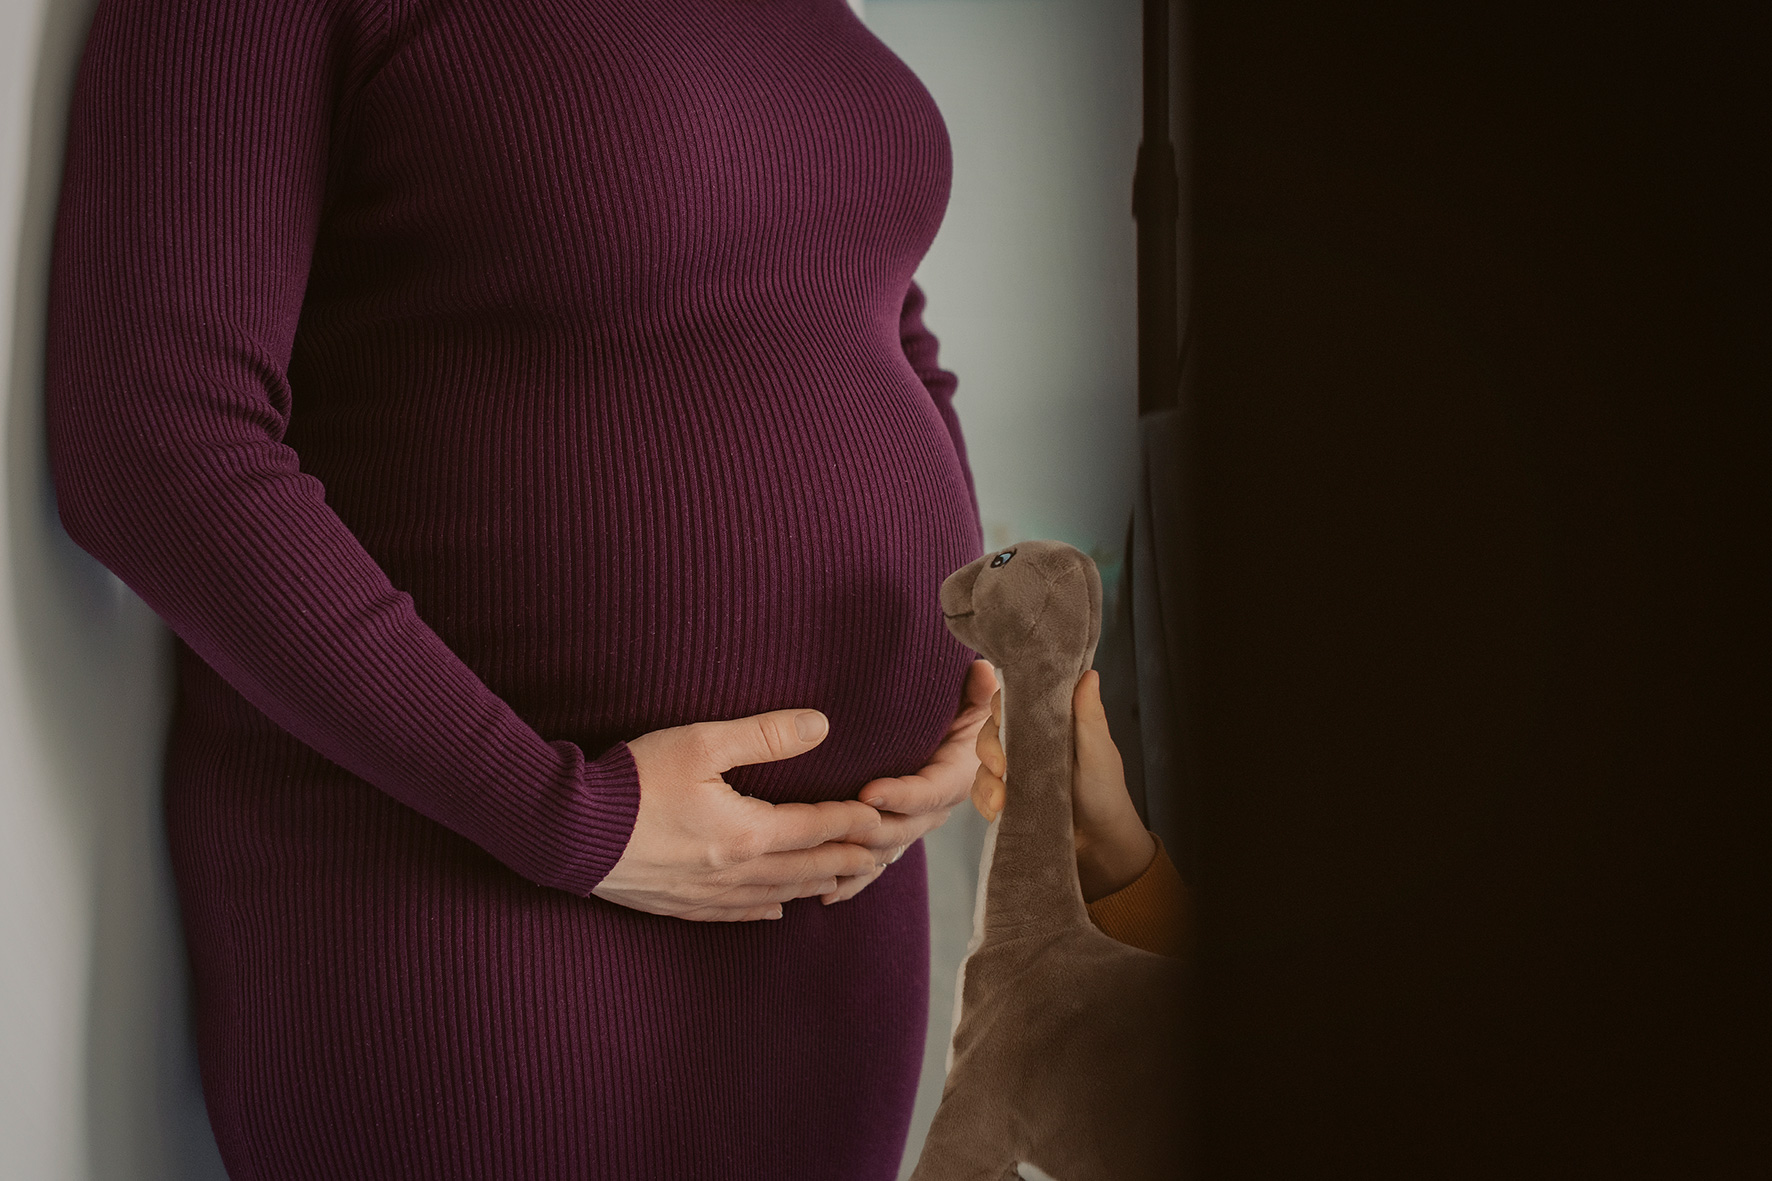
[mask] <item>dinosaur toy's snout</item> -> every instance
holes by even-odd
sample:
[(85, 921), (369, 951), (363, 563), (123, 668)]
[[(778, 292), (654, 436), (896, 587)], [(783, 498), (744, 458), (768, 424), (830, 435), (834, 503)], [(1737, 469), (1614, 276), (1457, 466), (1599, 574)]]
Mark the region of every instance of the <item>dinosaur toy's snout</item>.
[(973, 615), (972, 594), (974, 585), (985, 566), (986, 559), (981, 558), (954, 572), (944, 580), (940, 593), (940, 601), (944, 617), (950, 620)]
[(1029, 541), (1007, 549), (992, 551), (950, 575), (943, 583), (940, 598), (944, 618), (950, 631), (962, 642), (999, 666), (1013, 663), (1032, 646), (1073, 655), (1093, 652), (1100, 624), (1101, 594), (1099, 577), (1092, 561), (1084, 553), (1060, 541)]
[(974, 589), (980, 575), (998, 555), (987, 555), (952, 573), (943, 583), (940, 593), (941, 608), (948, 628), (962, 643), (988, 656), (981, 644), (974, 625), (976, 610), (973, 599)]
[(974, 561), (951, 574), (942, 584), (940, 599), (945, 622), (950, 632), (964, 644), (995, 662), (997, 657), (987, 649), (987, 644), (976, 625), (978, 617), (974, 596), (978, 581), (996, 555), (991, 554)]

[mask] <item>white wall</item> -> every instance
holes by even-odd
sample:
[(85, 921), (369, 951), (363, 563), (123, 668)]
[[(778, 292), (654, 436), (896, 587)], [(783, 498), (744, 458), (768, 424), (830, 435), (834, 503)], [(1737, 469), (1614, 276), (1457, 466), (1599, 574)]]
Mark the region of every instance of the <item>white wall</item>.
[[(925, 321), (941, 340), (942, 363), (960, 377), (955, 403), (966, 435), (989, 548), (1031, 536), (1061, 539), (1093, 553), (1109, 580), (1118, 574), (1136, 470), (1135, 237), (1130, 210), (1132, 177), (1140, 131), (1140, 5), (1138, 0), (866, 0), (868, 26), (920, 76), (942, 110), (954, 148), (954, 185), (944, 224), (917, 277), (930, 298)], [(983, 825), (976, 813), (963, 806), (945, 828), (927, 838), (931, 874), (932, 950), (931, 1022), (921, 1085), (901, 1177), (908, 1175), (939, 1100), (957, 967), (969, 935)]]
[(0, 11), (0, 268), (0, 397), (5, 409), (0, 489), (5, 527), (0, 559), (0, 1175), (36, 1181), (220, 1177), (221, 1171), (204, 1114), (189, 1044), (183, 965), (159, 820), (158, 769), (169, 696), (164, 630), (138, 600), (66, 539), (55, 521), (42, 444), (41, 377), (46, 276), (68, 93), (94, 0), (3, 0)]
[(955, 403), (966, 431), (990, 547), (1027, 537), (1054, 537), (1093, 551), (1114, 574), (1130, 510), (1136, 445), (1135, 237), (1130, 211), (1132, 175), (1140, 129), (1140, 6), (1137, 0), (867, 0), (866, 22), (925, 82), (943, 113), (954, 147), (954, 188), (944, 224), (918, 275), (930, 298), (926, 321), (941, 339), (943, 363), (961, 378)]
[[(0, 548), (0, 1176), (42, 1181), (135, 1181), (220, 1178), (190, 1055), (183, 962), (159, 822), (158, 769), (169, 695), (166, 637), (150, 612), (60, 533), (49, 492), (41, 434), (42, 333), (48, 256), (69, 88), (94, 0), (0, 0), (0, 422), (0, 509), (6, 528)], [(946, 116), (955, 147), (955, 189), (945, 225), (919, 276), (930, 296), (928, 319), (961, 383), (957, 403), (968, 437), (990, 546), (1027, 536), (1057, 537), (1094, 551), (1112, 576), (1129, 506), (1134, 453), (1133, 244), (1128, 192), (1138, 130), (1137, 0), (868, 0), (869, 25), (923, 77)], [(966, 809), (930, 840), (936, 959), (929, 1054), (907, 1169), (938, 1096), (954, 969), (966, 938), (981, 825)]]

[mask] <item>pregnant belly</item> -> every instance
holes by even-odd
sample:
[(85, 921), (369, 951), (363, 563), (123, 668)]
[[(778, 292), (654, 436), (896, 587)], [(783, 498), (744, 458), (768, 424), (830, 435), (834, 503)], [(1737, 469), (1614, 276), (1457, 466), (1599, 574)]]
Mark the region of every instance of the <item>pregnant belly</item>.
[(727, 778), (742, 791), (775, 801), (846, 798), (871, 778), (915, 771), (935, 748), (953, 715), (970, 655), (942, 625), (938, 595), (945, 576), (977, 555), (979, 543), (970, 497), (948, 436), (921, 386), (887, 382), (848, 397), (779, 398), (721, 422), (696, 422), (694, 400), (607, 406), (561, 428), (538, 417), (476, 436), (447, 432), (451, 445), (417, 449), (406, 465), (398, 511), (377, 505), (351, 486), (352, 465), (341, 464), (328, 481), (329, 498), (425, 618), (462, 658), (546, 737), (575, 740), (591, 754), (651, 729), (791, 707), (817, 707), (831, 719), (830, 734), (817, 750), (788, 762), (735, 769)]

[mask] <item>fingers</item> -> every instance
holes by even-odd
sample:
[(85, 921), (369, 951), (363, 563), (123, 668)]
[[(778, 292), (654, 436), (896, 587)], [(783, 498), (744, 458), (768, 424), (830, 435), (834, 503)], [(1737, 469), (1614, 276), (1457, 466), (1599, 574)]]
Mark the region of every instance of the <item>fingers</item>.
[[(1111, 796), (1111, 788), (1124, 795), (1124, 769), (1122, 759), (1110, 735), (1106, 713), (1100, 694), (1100, 674), (1090, 669), (1080, 678), (1072, 699), (1075, 719), (1078, 805), (1087, 811), (1093, 795)], [(992, 717), (981, 726), (975, 748), (981, 765), (970, 788), (973, 805), (988, 822), (1000, 814), (1006, 799), (1006, 757), (1000, 738), (1001, 692), (992, 696)], [(1117, 799), (1104, 798), (1103, 807), (1120, 803)]]
[(711, 907), (748, 909), (768, 906), (799, 898), (826, 895), (839, 888), (843, 879), (832, 876), (819, 879), (778, 885), (754, 885), (735, 887), (710, 899), (707, 905)]
[(883, 812), (911, 816), (950, 809), (964, 799), (976, 766), (979, 729), (989, 725), (988, 707), (995, 682), (993, 670), (987, 661), (975, 661), (968, 677), (966, 698), (956, 720), (926, 765), (914, 774), (876, 779), (865, 785), (859, 794), (861, 801)]
[(828, 732), (828, 721), (820, 711), (784, 709), (737, 719), (696, 723), (682, 728), (690, 758), (700, 764), (697, 771), (717, 774), (738, 766), (777, 761), (797, 756), (817, 746)]
[(726, 870), (721, 879), (730, 887), (759, 886), (780, 886), (852, 876), (873, 871), (881, 860), (876, 851), (858, 844), (836, 841), (810, 849), (768, 853)]
[(672, 916), (690, 921), (707, 922), (741, 922), (782, 919), (784, 911), (780, 903), (760, 906), (740, 907), (700, 906), (687, 909)]
[(992, 714), (982, 725), (975, 743), (975, 751), (980, 762), (990, 770), (992, 774), (1000, 778), (1004, 776), (1006, 768), (1006, 758), (1000, 735), (1000, 721), (1001, 693), (992, 697)]
[(1112, 739), (1104, 706), (1100, 696), (1100, 675), (1091, 669), (1080, 678), (1073, 697), (1076, 747), (1077, 791), (1084, 798), (1100, 794), (1105, 805), (1115, 792), (1124, 793), (1124, 766), (1122, 758)]
[(822, 895), (821, 900), (825, 905), (846, 901), (853, 898), (885, 872), (886, 867), (882, 866), (862, 875), (840, 880), (832, 891)]
[(895, 858), (889, 854), (901, 853), (905, 847), (945, 824), (951, 813), (951, 805), (914, 815), (882, 814), (880, 827), (861, 844), (881, 855), (878, 859), (889, 862)]
[(881, 812), (910, 816), (949, 809), (966, 797), (969, 767), (954, 759), (939, 764), (933, 763), (916, 775), (878, 779), (866, 784), (860, 794), (861, 801)]
[[(867, 846), (836, 841), (816, 849), (787, 851), (759, 857), (725, 872), (728, 879), (742, 878), (745, 884), (735, 885), (712, 898), (704, 908), (710, 921), (729, 921), (733, 916), (724, 913), (725, 908), (745, 908), (817, 895), (827, 905), (853, 898), (881, 875), (886, 868), (900, 859), (912, 843), (947, 820), (947, 808), (915, 816), (885, 816)], [(808, 875), (831, 866), (836, 867), (830, 876), (816, 879)], [(747, 909), (743, 917), (759, 917)]]
[(980, 720), (988, 710), (992, 694), (998, 689), (994, 667), (987, 660), (977, 659), (970, 665), (963, 688), (961, 702), (956, 714), (956, 721), (965, 723), (969, 726)]
[(1109, 751), (1117, 751), (1112, 742), (1105, 707), (1100, 695), (1100, 673), (1089, 669), (1080, 679), (1073, 696), (1073, 712), (1075, 720), (1078, 754), (1080, 759), (1092, 755), (1099, 758)]
[(1005, 806), (1006, 788), (1003, 780), (992, 774), (988, 767), (981, 763), (971, 790), (971, 799), (975, 808), (986, 821), (993, 821)]
[(1093, 901), (1132, 883), (1150, 863), (1155, 847), (1127, 790), (1122, 759), (1112, 740), (1100, 692), (1100, 675), (1090, 671), (1080, 678), (1073, 696), (1076, 741), (1073, 783), (1073, 819), (1080, 882), (1086, 900)]
[(751, 886), (734, 888), (711, 901), (707, 909), (739, 908), (748, 914), (788, 900), (818, 896), (825, 905), (852, 899), (881, 876), (907, 849), (909, 845), (895, 847), (882, 853), (883, 864), (874, 864), (865, 872), (847, 876), (775, 886)]
[(866, 842), (879, 826), (881, 819), (877, 810), (859, 801), (846, 800), (771, 805), (761, 801), (751, 801), (757, 807), (748, 831), (751, 847), (742, 851), (754, 856), (796, 850), (808, 850), (832, 842)]
[(999, 690), (991, 699), (992, 712), (981, 728), (976, 743), (976, 751), (980, 765), (971, 785), (970, 795), (975, 808), (986, 821), (994, 820), (1003, 808), (1006, 797), (1004, 777), (1006, 773), (1006, 758), (1000, 739), (1001, 694)]

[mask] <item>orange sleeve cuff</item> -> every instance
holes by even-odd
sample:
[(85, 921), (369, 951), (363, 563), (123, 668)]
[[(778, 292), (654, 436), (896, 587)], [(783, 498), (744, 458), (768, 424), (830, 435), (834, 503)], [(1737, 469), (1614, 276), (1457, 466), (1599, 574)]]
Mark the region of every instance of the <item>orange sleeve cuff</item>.
[(1160, 841), (1153, 832), (1156, 853), (1150, 864), (1139, 878), (1120, 890), (1087, 905), (1089, 916), (1098, 928), (1117, 941), (1165, 956), (1179, 957), (1183, 954), (1190, 908), (1187, 889)]

